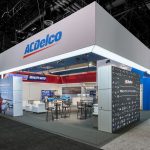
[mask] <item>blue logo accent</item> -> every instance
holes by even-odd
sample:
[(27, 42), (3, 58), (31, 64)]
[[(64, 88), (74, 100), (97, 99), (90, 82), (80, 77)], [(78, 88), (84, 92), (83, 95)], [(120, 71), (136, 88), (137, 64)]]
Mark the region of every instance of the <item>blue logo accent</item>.
[(37, 51), (38, 51), (43, 48), (44, 49), (45, 47), (45, 50), (47, 46), (49, 47), (51, 45), (61, 40), (62, 36), (62, 32), (60, 31), (55, 34), (49, 34), (43, 39), (39, 39), (27, 45), (24, 53), (25, 57), (24, 55), (25, 58), (27, 54), (28, 55), (34, 52), (35, 54), (36, 52)]

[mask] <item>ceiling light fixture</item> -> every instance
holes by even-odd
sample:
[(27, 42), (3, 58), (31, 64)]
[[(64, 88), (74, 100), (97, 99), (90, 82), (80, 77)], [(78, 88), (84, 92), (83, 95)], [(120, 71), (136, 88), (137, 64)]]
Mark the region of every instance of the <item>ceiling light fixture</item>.
[(134, 62), (129, 60), (126, 58), (112, 52), (110, 52), (110, 51), (103, 48), (99, 46), (96, 46), (94, 47), (92, 52), (96, 54), (107, 58), (120, 63), (128, 66), (131, 67), (135, 68), (142, 71), (148, 71), (146, 72), (150, 73), (150, 69), (144, 67)]
[(53, 73), (62, 72), (74, 70), (87, 68), (90, 67), (96, 67), (93, 65), (89, 66), (85, 66), (81, 67), (71, 68), (68, 69), (66, 68), (62, 70), (54, 71), (50, 72)]
[[(150, 73), (150, 69), (149, 69), (138, 64), (132, 61), (128, 60), (128, 59), (118, 55), (119, 54), (116, 54), (99, 46), (91, 45), (93, 46), (91, 46), (76, 50), (76, 51), (69, 52), (61, 55), (56, 56), (46, 59), (41, 60), (39, 61), (24, 65), (20, 66), (5, 70), (0, 72), (0, 76), (1, 75), (15, 71), (16, 71), (37, 66), (39, 65), (46, 64), (52, 62), (59, 61), (59, 60), (68, 58), (81, 55), (92, 52), (93, 53), (94, 53), (101, 56), (115, 61), (137, 69), (143, 71), (148, 71), (146, 72)], [(1, 70), (3, 70), (2, 68)]]

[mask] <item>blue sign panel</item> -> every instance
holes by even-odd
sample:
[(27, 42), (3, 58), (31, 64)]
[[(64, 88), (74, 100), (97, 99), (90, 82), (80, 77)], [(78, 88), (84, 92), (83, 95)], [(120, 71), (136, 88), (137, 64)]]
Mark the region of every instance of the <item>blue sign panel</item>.
[(38, 81), (46, 81), (46, 76), (42, 76), (34, 75), (29, 75), (28, 78), (28, 80), (32, 80), (33, 82), (33, 80)]

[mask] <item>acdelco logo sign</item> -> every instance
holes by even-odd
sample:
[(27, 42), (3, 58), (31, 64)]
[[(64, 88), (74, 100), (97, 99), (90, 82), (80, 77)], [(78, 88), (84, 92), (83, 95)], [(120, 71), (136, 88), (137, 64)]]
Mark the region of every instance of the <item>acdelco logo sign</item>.
[(23, 58), (26, 58), (34, 54), (42, 51), (53, 46), (59, 41), (61, 40), (62, 36), (62, 32), (60, 31), (55, 34), (49, 34), (43, 39), (39, 39), (27, 45), (25, 49)]
[(133, 81), (129, 80), (125, 80), (125, 84), (133, 84)]

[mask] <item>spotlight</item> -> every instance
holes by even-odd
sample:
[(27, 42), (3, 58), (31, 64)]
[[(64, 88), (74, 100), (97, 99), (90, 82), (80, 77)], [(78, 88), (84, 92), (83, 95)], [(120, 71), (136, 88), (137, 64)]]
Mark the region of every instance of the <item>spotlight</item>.
[(106, 59), (106, 64), (109, 63), (110, 63), (110, 59), (108, 59), (107, 61)]
[(42, 75), (45, 76), (45, 74), (46, 73), (42, 72)]
[(64, 61), (63, 60), (59, 60), (58, 62), (57, 60), (57, 64), (64, 63)]

